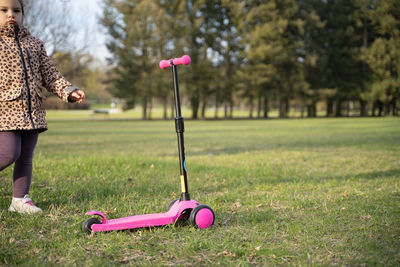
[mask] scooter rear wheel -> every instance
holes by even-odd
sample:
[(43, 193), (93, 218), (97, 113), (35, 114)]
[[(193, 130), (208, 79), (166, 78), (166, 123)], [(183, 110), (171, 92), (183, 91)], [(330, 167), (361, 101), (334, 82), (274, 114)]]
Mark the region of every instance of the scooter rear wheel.
[(207, 228), (214, 224), (215, 219), (215, 215), (213, 211), (209, 206), (205, 205), (197, 205), (191, 212), (190, 217), (190, 221), (193, 226), (203, 229)]
[(93, 224), (101, 224), (101, 222), (96, 218), (90, 218), (86, 220), (85, 221), (82, 226), (82, 230), (87, 233), (90, 234), (92, 233), (92, 229), (91, 228)]

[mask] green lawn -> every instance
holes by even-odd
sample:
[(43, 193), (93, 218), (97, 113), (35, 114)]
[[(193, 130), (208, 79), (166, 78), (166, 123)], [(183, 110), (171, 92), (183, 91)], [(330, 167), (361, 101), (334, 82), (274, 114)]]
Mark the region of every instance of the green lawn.
[(179, 169), (174, 121), (150, 121), (130, 120), (122, 114), (118, 117), (85, 114), (77, 112), (49, 112), (49, 131), (41, 134), (35, 156), (34, 175), (31, 195), (37, 205), (46, 211), (42, 216), (24, 216), (7, 212), (12, 192), (12, 167), (0, 173), (0, 265), (12, 265), (39, 266), (60, 264), (66, 266), (103, 265), (107, 266), (132, 265), (225, 266), (271, 265), (314, 266), (328, 265), (367, 266), (400, 266), (400, 118), (293, 119), (283, 120), (185, 121), (185, 138), (190, 189), (192, 198), (213, 208), (216, 215), (216, 224), (205, 231), (188, 226), (172, 226), (88, 235), (80, 231), (86, 212), (93, 209), (104, 211), (110, 219), (133, 215), (166, 211), (169, 203), (179, 195)]

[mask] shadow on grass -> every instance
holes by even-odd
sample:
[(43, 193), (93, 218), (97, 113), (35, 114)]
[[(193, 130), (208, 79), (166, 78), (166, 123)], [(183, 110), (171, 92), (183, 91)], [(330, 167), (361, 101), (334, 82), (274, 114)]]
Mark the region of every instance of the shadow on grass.
[[(222, 180), (226, 179), (226, 185), (223, 187), (234, 187), (246, 185), (254, 186), (262, 184), (268, 184), (275, 185), (285, 183), (324, 183), (328, 181), (336, 180), (341, 181), (359, 179), (367, 180), (400, 178), (400, 169), (391, 169), (382, 171), (378, 170), (377, 171), (352, 173), (350, 172), (339, 175), (331, 174), (325, 174), (323, 173), (319, 175), (318, 171), (307, 175), (298, 172), (295, 168), (290, 169), (286, 166), (276, 167), (278, 166), (271, 166), (271, 168), (265, 168), (261, 170), (256, 169), (252, 171), (244, 167), (231, 167), (227, 168), (219, 166), (214, 166), (210, 167), (206, 166), (200, 166), (195, 164), (191, 164), (192, 170), (199, 170), (206, 169), (208, 173), (214, 174)], [(201, 184), (198, 188), (202, 188)], [(222, 176), (217, 174), (224, 174)]]
[[(365, 258), (369, 258), (367, 265), (386, 266), (400, 266), (400, 214), (398, 211), (398, 205), (400, 198), (400, 193), (394, 193), (382, 197), (381, 201), (385, 203), (385, 207), (381, 207), (382, 211), (374, 216), (374, 224), (370, 227), (377, 228), (364, 238), (358, 247), (360, 254), (365, 255)], [(373, 214), (377, 207), (376, 203), (371, 203), (370, 213)], [(361, 261), (350, 262), (350, 265), (358, 265), (358, 263), (364, 263)], [(392, 210), (392, 212), (386, 212), (382, 210)]]
[[(300, 127), (288, 128), (280, 126), (276, 128), (264, 128), (256, 127), (256, 131), (235, 124), (233, 128), (229, 127), (210, 130), (202, 130), (196, 127), (185, 135), (186, 144), (189, 144), (188, 155), (198, 156), (205, 155), (233, 155), (248, 152), (279, 150), (309, 150), (323, 148), (335, 148), (360, 147), (370, 149), (383, 147), (393, 149), (400, 146), (400, 136), (398, 130), (390, 128), (386, 131), (378, 130), (372, 126), (365, 128), (339, 128), (332, 126), (327, 126), (330, 131), (317, 124), (311, 124), (309, 130), (306, 126)], [(145, 153), (156, 154), (148, 151), (161, 151), (156, 153), (159, 156), (171, 156), (176, 155), (176, 136), (173, 131), (173, 126), (150, 124), (129, 125), (126, 129), (125, 125), (94, 123), (90, 129), (82, 126), (74, 130), (50, 131), (45, 133), (48, 143), (41, 141), (38, 146), (45, 151), (50, 150), (56, 144), (58, 150), (71, 152), (78, 151), (82, 153), (87, 150), (96, 152), (99, 147), (103, 151), (115, 151), (127, 153), (128, 149)], [(67, 138), (75, 135), (77, 138)]]
[(360, 173), (355, 175), (354, 178), (361, 179), (368, 179), (387, 178), (392, 178), (396, 177), (400, 178), (400, 169), (390, 169), (392, 170), (382, 171), (376, 171), (364, 173)]
[[(310, 228), (312, 229), (325, 229), (325, 231), (316, 231), (316, 236), (317, 240), (337, 240), (338, 242), (331, 244), (332, 250), (336, 250), (336, 260), (340, 260), (344, 265), (357, 266), (398, 266), (400, 262), (400, 213), (398, 213), (398, 203), (400, 199), (400, 194), (396, 192), (394, 193), (363, 196), (356, 196), (343, 200), (338, 200), (330, 204), (332, 207), (340, 207), (346, 204), (348, 208), (339, 212), (332, 211), (322, 216), (327, 216)], [(343, 262), (344, 258), (346, 262)]]
[(304, 137), (300, 138), (296, 138), (291, 140), (284, 139), (272, 140), (274, 139), (262, 138), (257, 142), (255, 138), (250, 141), (242, 140), (235, 145), (231, 144), (222, 148), (216, 141), (215, 145), (207, 147), (203, 147), (199, 150), (189, 151), (187, 152), (192, 156), (212, 155), (214, 156), (223, 155), (233, 155), (248, 152), (257, 152), (277, 150), (279, 151), (283, 150), (292, 151), (301, 151), (305, 149), (312, 150), (322, 148), (328, 148), (332, 147), (333, 149), (349, 147), (366, 147), (370, 148), (375, 147), (393, 147), (400, 146), (400, 136), (385, 136), (384, 138), (381, 136), (364, 136), (350, 137), (343, 135), (341, 138), (337, 137), (333, 139), (329, 137), (317, 137), (308, 139)]

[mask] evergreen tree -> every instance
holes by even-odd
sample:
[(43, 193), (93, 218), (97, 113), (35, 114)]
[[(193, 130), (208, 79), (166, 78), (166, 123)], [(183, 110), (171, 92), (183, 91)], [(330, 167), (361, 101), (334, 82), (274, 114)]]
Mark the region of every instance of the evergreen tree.
[(246, 56), (247, 60), (242, 73), (242, 79), (247, 82), (242, 84), (244, 97), (248, 98), (250, 106), (250, 118), (252, 115), (256, 99), (258, 102), (258, 116), (260, 116), (261, 110), (264, 104), (264, 117), (267, 117), (268, 107), (268, 98), (274, 96), (278, 98), (279, 102), (279, 111), (280, 117), (287, 117), (289, 112), (290, 104), (290, 99), (294, 97), (299, 90), (303, 90), (308, 86), (304, 79), (304, 75), (301, 64), (298, 59), (298, 52), (302, 45), (300, 41), (300, 33), (303, 29), (303, 20), (297, 16), (298, 6), (294, 0), (287, 0), (283, 1), (270, 1), (266, 2), (252, 1), (247, 1), (246, 21), (241, 25), (242, 32), (247, 33), (245, 41), (248, 45)]
[(306, 107), (308, 117), (317, 117), (317, 102), (323, 99), (326, 95), (325, 82), (323, 73), (325, 64), (323, 55), (324, 51), (324, 43), (323, 34), (325, 23), (322, 22), (318, 14), (319, 9), (321, 4), (321, 0), (298, 0), (299, 9), (298, 10), (297, 15), (300, 19), (298, 22), (300, 27), (298, 32), (300, 40), (300, 45), (297, 51), (298, 60), (301, 66), (301, 70), (304, 76), (306, 82), (303, 87), (300, 88), (297, 97), (301, 104), (302, 118)]
[(360, 57), (360, 50), (363, 44), (362, 25), (356, 22), (363, 16), (357, 16), (357, 1), (337, 0), (330, 0), (326, 1), (322, 1), (320, 12), (321, 19), (326, 23), (324, 41), (325, 45), (324, 54), (326, 64), (324, 67), (326, 71), (324, 72), (325, 87), (336, 91), (333, 97), (329, 98), (327, 102), (327, 116), (335, 116), (339, 117), (343, 115), (342, 111), (345, 101), (359, 99), (360, 91), (362, 87), (361, 81), (367, 76), (368, 72), (365, 71), (365, 66)]
[(191, 59), (191, 63), (189, 69), (185, 68), (180, 69), (184, 74), (179, 76), (182, 83), (182, 88), (189, 100), (192, 111), (192, 118), (196, 120), (199, 116), (199, 112), (202, 100), (205, 104), (211, 92), (212, 71), (211, 67), (211, 62), (208, 56), (208, 51), (214, 44), (214, 40), (211, 36), (215, 33), (211, 30), (214, 28), (215, 14), (214, 1), (208, 0), (198, 0), (200, 1), (187, 0), (183, 1), (179, 0), (168, 0), (164, 1), (160, 1), (169, 18), (171, 38), (170, 46), (175, 56), (186, 54), (190, 55)]
[(371, 98), (370, 89), (371, 91), (371, 83), (373, 80), (373, 72), (368, 64), (365, 59), (366, 52), (374, 40), (375, 36), (374, 24), (372, 20), (373, 15), (375, 7), (375, 0), (353, 0), (355, 10), (353, 14), (357, 33), (360, 37), (360, 41), (358, 43), (358, 49), (355, 51), (359, 57), (362, 63), (361, 64), (360, 75), (358, 81), (358, 88), (359, 90), (355, 92), (355, 98), (358, 99), (360, 106), (360, 116), (368, 116), (367, 107), (367, 103)]
[(240, 52), (244, 50), (244, 46), (241, 42), (242, 37), (240, 36), (239, 25), (244, 16), (242, 12), (244, 3), (241, 1), (236, 1), (222, 0), (216, 12), (218, 16), (218, 21), (216, 29), (216, 43), (214, 47), (221, 59), (219, 62), (219, 68), (220, 70), (218, 91), (216, 93), (216, 107), (220, 101), (224, 107), (224, 119), (232, 118), (233, 114), (234, 100), (234, 96), (237, 90), (237, 82), (238, 84), (237, 73), (238, 69), (243, 59)]
[(112, 85), (111, 91), (118, 97), (125, 98), (129, 107), (133, 107), (136, 102), (141, 102), (143, 109), (142, 118), (146, 119), (150, 113), (148, 107), (152, 102), (154, 91), (160, 86), (153, 81), (157, 81), (156, 77), (161, 75), (157, 68), (160, 51), (159, 46), (163, 39), (159, 36), (162, 32), (158, 31), (157, 23), (160, 23), (160, 16), (162, 16), (162, 10), (156, 0), (104, 0), (107, 7), (104, 11), (102, 23), (106, 28), (111, 38), (107, 42), (107, 47), (114, 57), (109, 60), (114, 66), (109, 83)]
[[(247, 101), (250, 107), (250, 117), (268, 117), (270, 103), (276, 100), (279, 104), (279, 117), (288, 117), (291, 102), (300, 104), (309, 117), (315, 117), (317, 102), (327, 99), (327, 116), (342, 116), (343, 104), (358, 101), (360, 105), (360, 115), (367, 116), (367, 102), (373, 102), (381, 114), (397, 114), (397, 102), (399, 98), (399, 31), (399, 4), (394, 0), (273, 0), (269, 1), (187, 0), (103, 0), (106, 7), (101, 21), (110, 36), (107, 46), (112, 55), (110, 62), (113, 66), (109, 81), (115, 96), (125, 98), (130, 106), (138, 102), (143, 105), (143, 119), (151, 117), (151, 107), (154, 99), (160, 100), (164, 107), (164, 118), (168, 117), (168, 106), (173, 106), (172, 93), (170, 75), (157, 69), (158, 60), (189, 54), (192, 60), (189, 67), (179, 69), (183, 100), (190, 104), (193, 118), (205, 117), (205, 109), (214, 101), (217, 112), (219, 106), (223, 105), (225, 118), (231, 117), (235, 98)], [(349, 104), (346, 114), (350, 114)]]
[(364, 50), (364, 58), (374, 73), (374, 78), (372, 82), (371, 90), (368, 95), (374, 103), (373, 108), (373, 115), (375, 115), (375, 109), (378, 109), (378, 116), (391, 114), (398, 115), (398, 104), (397, 102), (400, 97), (400, 8), (400, 2), (393, 0), (380, 0), (373, 1), (374, 9), (371, 19), (375, 26), (376, 33), (376, 37), (372, 44)]

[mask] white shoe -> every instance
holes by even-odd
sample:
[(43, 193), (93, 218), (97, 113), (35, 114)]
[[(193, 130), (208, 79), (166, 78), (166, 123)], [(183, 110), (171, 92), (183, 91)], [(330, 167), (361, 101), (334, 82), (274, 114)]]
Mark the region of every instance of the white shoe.
[(35, 205), (29, 197), (29, 195), (25, 195), (24, 198), (14, 198), (13, 196), (12, 202), (9, 208), (9, 211), (13, 212), (24, 213), (32, 214), (35, 213), (42, 213), (42, 209), (41, 209), (36, 206)]

